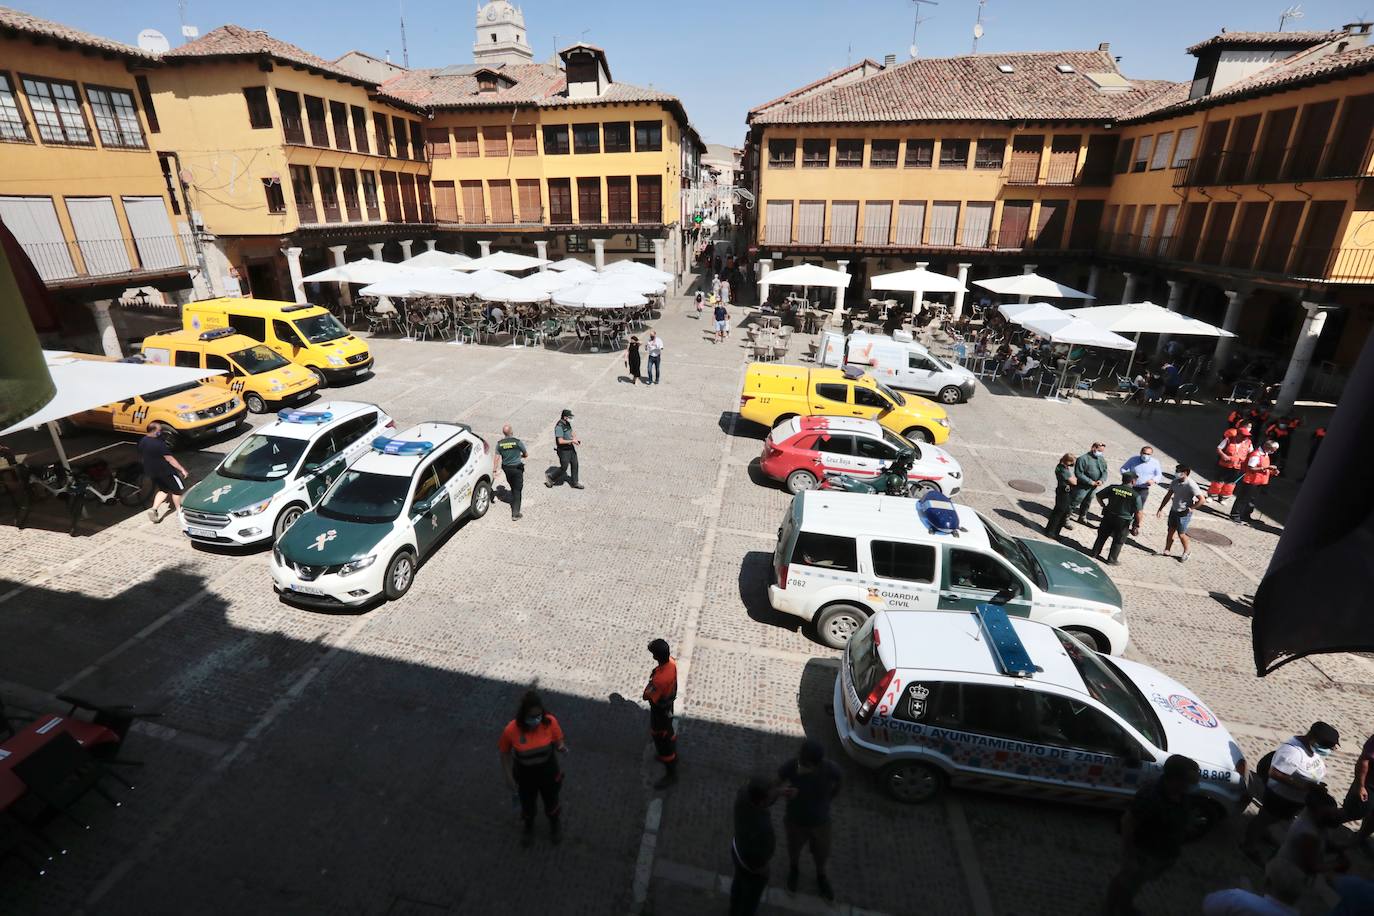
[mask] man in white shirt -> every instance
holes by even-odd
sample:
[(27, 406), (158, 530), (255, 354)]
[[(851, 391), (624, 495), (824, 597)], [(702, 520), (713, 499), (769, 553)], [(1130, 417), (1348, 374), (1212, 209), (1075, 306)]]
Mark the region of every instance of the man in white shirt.
[(1251, 891), (1239, 888), (1220, 890), (1207, 895), (1202, 902), (1202, 913), (1206, 916), (1294, 916), (1298, 913), (1297, 904), (1308, 887), (1306, 877), (1301, 870), (1283, 859), (1275, 858), (1270, 861), (1265, 869), (1265, 894), (1262, 896)]
[(1309, 791), (1323, 785), (1326, 773), (1325, 759), (1339, 743), (1339, 734), (1333, 726), (1319, 721), (1312, 724), (1306, 734), (1293, 737), (1278, 747), (1273, 754), (1262, 799), (1262, 808), (1247, 826), (1241, 848), (1248, 857), (1262, 863), (1264, 859), (1259, 843), (1273, 824), (1290, 821), (1302, 811)]
[(648, 333), (645, 349), (647, 353), (647, 372), (648, 384), (658, 384), (661, 377), (661, 358), (664, 345), (662, 338), (658, 337), (655, 331), (651, 329)]

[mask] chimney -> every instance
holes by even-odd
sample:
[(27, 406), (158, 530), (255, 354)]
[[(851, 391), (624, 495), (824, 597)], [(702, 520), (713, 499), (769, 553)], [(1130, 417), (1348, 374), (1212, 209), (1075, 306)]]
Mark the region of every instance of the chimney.
[(896, 53), (891, 53), (889, 54), (885, 54), (883, 60), (883, 67), (889, 67), (894, 66), (896, 62)]
[(1104, 53), (1108, 52), (1110, 48), (1110, 42), (1103, 42), (1098, 45), (1098, 51)]

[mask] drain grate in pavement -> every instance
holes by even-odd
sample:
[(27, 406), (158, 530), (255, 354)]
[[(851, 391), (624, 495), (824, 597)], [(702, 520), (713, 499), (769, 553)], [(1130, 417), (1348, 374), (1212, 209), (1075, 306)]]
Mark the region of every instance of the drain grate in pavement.
[(1038, 483), (1024, 480), (1010, 480), (1007, 485), (1015, 490), (1031, 494), (1039, 494), (1046, 492), (1046, 487)]
[(1209, 529), (1203, 528), (1195, 528), (1188, 531), (1189, 537), (1202, 543), (1223, 547), (1232, 545), (1233, 541), (1225, 535)]

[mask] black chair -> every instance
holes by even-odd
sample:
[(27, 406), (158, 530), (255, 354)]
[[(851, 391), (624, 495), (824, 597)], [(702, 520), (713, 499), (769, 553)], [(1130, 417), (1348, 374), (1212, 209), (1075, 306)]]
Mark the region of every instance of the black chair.
[(44, 809), (32, 824), (37, 830), (59, 815), (88, 830), (91, 826), (70, 811), (86, 794), (94, 790), (115, 807), (120, 807), (122, 802), (106, 791), (99, 783), (104, 777), (111, 777), (132, 791), (133, 785), (107, 769), (67, 733), (61, 732), (12, 768), (13, 772), (25, 785), (29, 794), (41, 802)]
[(136, 719), (162, 718), (163, 712), (139, 712), (135, 706), (127, 704), (101, 705), (70, 695), (57, 695), (59, 701), (70, 705), (67, 717), (74, 717), (78, 709), (94, 713), (91, 722), (109, 729), (117, 735), (119, 743), (99, 745), (90, 752), (103, 762), (124, 765), (142, 765), (141, 761), (121, 759), (114, 757), (123, 746), (129, 730)]

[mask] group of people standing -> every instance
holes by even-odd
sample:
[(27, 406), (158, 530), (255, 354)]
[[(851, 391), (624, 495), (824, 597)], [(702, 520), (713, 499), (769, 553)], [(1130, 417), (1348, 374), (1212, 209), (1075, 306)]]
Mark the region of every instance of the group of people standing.
[[(1234, 522), (1251, 524), (1255, 497), (1280, 474), (1288, 442), (1301, 421), (1296, 418), (1281, 418), (1269, 422), (1267, 413), (1253, 408), (1247, 415), (1233, 410), (1228, 418), (1229, 425), (1216, 447), (1218, 460), (1216, 478), (1208, 490), (1209, 497), (1220, 503), (1234, 494), (1230, 517)], [(1317, 429), (1308, 461), (1309, 467), (1324, 436), (1324, 429)], [(1263, 427), (1263, 437), (1257, 431)]]
[[(661, 366), (664, 343), (654, 330), (649, 330), (646, 342), (641, 343), (637, 335), (632, 335), (629, 339), (624, 356), (624, 364), (628, 370), (631, 383), (636, 385), (642, 379), (648, 384), (658, 384), (661, 379)], [(641, 372), (642, 356), (647, 357), (648, 372), (646, 377)]]

